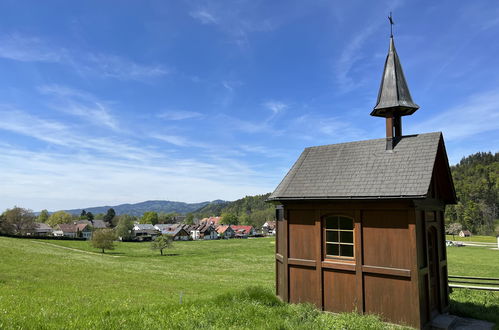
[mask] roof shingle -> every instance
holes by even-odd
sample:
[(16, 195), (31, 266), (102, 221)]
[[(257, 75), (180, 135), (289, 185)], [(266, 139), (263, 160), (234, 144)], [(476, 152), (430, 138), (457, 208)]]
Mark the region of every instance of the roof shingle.
[(385, 198), (423, 197), (427, 194), (430, 183), (441, 134), (441, 132), (403, 136), (392, 151), (385, 151), (386, 138), (306, 148), (283, 180), (269, 198), (269, 200), (316, 199)]

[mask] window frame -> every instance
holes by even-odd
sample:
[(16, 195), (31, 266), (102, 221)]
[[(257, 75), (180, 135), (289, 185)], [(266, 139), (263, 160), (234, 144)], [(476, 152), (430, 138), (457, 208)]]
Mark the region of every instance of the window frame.
[[(356, 236), (355, 234), (356, 230), (355, 219), (350, 215), (334, 213), (335, 214), (327, 214), (322, 217), (322, 242), (323, 256), (323, 260), (345, 261), (354, 262), (356, 255), (355, 251), (356, 241)], [(339, 217), (346, 218), (352, 221), (353, 229), (349, 230), (339, 229), (327, 229), (327, 219), (331, 217)], [(333, 244), (335, 243), (340, 245), (340, 252), (341, 250), (341, 244), (353, 246), (353, 256), (345, 256), (337, 255), (339, 256), (331, 255), (327, 254), (327, 244)], [(327, 242), (327, 231), (334, 231), (338, 232), (338, 235), (342, 231), (351, 232), (353, 238), (352, 243), (341, 243), (341, 241), (335, 242)], [(339, 235), (337, 239), (340, 239)]]

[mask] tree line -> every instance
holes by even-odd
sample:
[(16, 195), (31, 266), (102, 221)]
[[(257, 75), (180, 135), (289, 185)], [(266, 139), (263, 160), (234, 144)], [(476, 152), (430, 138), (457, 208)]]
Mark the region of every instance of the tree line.
[(488, 235), (499, 233), (499, 223), (498, 219), (499, 213), (499, 153), (479, 152), (463, 158), (457, 165), (451, 166), (451, 170), (458, 201), (456, 205), (449, 205), (446, 209), (446, 221), (448, 233), (462, 229), (468, 230), (475, 234)]

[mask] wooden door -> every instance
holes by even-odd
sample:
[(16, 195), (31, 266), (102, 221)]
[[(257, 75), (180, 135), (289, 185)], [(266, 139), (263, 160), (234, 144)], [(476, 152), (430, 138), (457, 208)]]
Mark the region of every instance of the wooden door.
[(439, 276), (439, 266), (438, 247), (438, 243), (437, 230), (432, 225), (427, 232), (428, 255), (429, 277), (429, 286), (428, 288), (429, 306), (431, 318), (440, 313)]

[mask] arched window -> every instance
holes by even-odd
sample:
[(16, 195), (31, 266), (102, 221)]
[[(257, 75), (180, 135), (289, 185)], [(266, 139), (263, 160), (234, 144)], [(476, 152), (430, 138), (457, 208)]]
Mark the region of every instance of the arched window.
[(343, 257), (354, 258), (354, 222), (352, 218), (341, 216), (332, 215), (325, 218), (325, 253), (326, 257)]

